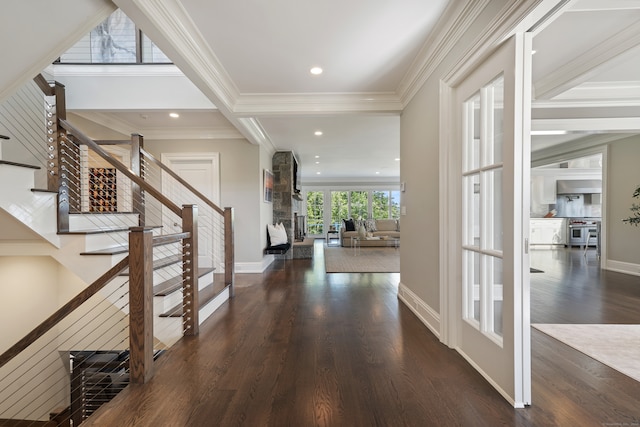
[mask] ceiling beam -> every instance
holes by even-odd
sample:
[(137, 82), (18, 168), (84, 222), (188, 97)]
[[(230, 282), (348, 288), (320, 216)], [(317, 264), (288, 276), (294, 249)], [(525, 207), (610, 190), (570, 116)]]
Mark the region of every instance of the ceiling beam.
[(629, 26), (591, 49), (587, 52), (566, 63), (534, 83), (534, 92), (536, 100), (553, 98), (562, 93), (586, 81), (606, 69), (614, 66), (630, 58), (638, 55), (640, 51), (640, 21)]

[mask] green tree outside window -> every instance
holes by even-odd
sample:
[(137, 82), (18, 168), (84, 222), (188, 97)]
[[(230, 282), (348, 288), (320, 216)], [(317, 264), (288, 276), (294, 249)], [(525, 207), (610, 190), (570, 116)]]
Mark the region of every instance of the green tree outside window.
[(324, 235), (324, 192), (320, 191), (307, 192), (307, 224), (308, 234), (313, 235)]

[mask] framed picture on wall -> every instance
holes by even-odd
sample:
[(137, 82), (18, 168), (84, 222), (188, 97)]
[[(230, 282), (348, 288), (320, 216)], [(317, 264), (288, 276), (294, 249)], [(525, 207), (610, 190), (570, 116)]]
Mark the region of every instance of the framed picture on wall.
[(273, 185), (274, 187), (273, 179), (273, 175), (268, 169), (264, 169), (263, 179), (264, 197), (264, 202), (272, 203), (273, 198)]

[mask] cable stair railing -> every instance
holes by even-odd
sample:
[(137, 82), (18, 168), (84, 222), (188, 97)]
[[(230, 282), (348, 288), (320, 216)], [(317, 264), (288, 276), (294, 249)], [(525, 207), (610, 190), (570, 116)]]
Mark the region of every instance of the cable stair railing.
[[(24, 148), (46, 173), (35, 179), (43, 188), (33, 189), (25, 209), (30, 215), (45, 216), (53, 210), (56, 233), (34, 230), (58, 247), (53, 256), (90, 285), (48, 319), (0, 356), (0, 425), (77, 425), (130, 382), (144, 383), (152, 375), (154, 359), (184, 335), (197, 335), (200, 323), (227, 299), (233, 296), (234, 269), (233, 246), (233, 208), (221, 209), (143, 148), (143, 136), (134, 134), (130, 141), (93, 141), (65, 119), (64, 86), (50, 84), (39, 77), (34, 80), (45, 95), (45, 123), (43, 143), (28, 137)], [(96, 278), (96, 264), (108, 272)]]

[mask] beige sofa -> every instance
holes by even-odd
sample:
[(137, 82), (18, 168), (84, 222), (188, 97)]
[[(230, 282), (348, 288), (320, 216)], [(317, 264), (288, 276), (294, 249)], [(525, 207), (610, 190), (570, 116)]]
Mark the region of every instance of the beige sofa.
[[(400, 239), (400, 224), (398, 220), (392, 219), (385, 219), (381, 220), (371, 220), (364, 222), (368, 232), (373, 238), (360, 240), (360, 246), (396, 246), (394, 239)], [(342, 247), (352, 247), (352, 237), (359, 237), (358, 226), (358, 221), (355, 221), (356, 231), (346, 231), (344, 223), (340, 230), (340, 242)]]

